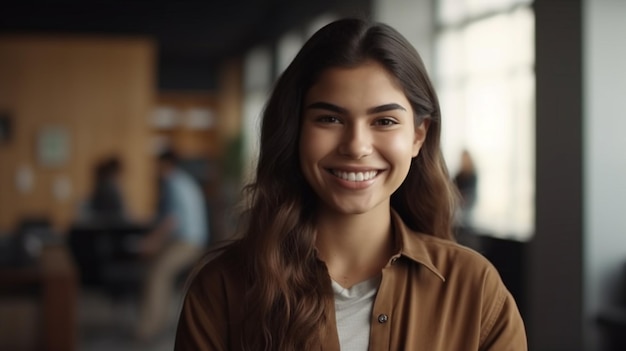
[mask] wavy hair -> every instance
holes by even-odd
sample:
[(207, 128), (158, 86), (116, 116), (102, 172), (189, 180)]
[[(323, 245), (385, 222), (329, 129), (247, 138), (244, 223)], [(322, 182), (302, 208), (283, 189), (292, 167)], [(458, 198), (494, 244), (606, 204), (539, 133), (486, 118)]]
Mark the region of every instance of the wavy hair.
[(306, 350), (319, 348), (320, 333), (330, 316), (326, 315), (327, 305), (334, 302), (327, 267), (317, 258), (315, 246), (315, 230), (314, 217), (317, 199), (301, 172), (298, 149), (304, 96), (323, 71), (332, 67), (355, 67), (369, 60), (378, 62), (397, 79), (415, 112), (415, 126), (426, 119), (430, 120), (426, 139), (418, 156), (413, 158), (407, 178), (391, 197), (391, 205), (410, 228), (416, 231), (452, 240), (452, 222), (455, 205), (455, 194), (440, 149), (440, 112), (438, 100), (422, 61), (416, 50), (401, 34), (388, 25), (357, 19), (343, 19), (325, 26), (310, 38), (278, 80), (263, 112), (260, 142), (260, 153), (254, 181), (245, 187), (247, 198), (246, 221), (238, 244), (241, 249), (247, 276), (244, 306), (247, 313), (242, 332), (242, 345), (249, 350)]

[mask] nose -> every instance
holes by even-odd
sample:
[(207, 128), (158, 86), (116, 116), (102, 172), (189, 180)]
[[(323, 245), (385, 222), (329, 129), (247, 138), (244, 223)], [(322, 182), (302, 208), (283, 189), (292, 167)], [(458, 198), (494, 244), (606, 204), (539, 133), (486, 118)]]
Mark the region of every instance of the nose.
[(351, 125), (346, 126), (343, 133), (341, 142), (339, 146), (339, 153), (344, 156), (355, 159), (360, 159), (371, 154), (373, 150), (373, 141), (371, 131), (365, 126), (356, 123)]

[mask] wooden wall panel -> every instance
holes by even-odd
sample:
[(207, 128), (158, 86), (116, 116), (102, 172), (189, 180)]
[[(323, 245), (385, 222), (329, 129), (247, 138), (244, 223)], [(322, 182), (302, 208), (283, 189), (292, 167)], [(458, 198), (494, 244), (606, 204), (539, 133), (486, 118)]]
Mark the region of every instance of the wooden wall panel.
[[(50, 217), (57, 228), (63, 230), (74, 219), (77, 207), (92, 189), (92, 167), (97, 160), (110, 154), (119, 154), (124, 164), (123, 185), (129, 209), (141, 219), (147, 219), (151, 212), (154, 195), (153, 183), (154, 173), (150, 143), (151, 133), (148, 120), (155, 98), (155, 47), (151, 40), (139, 38), (125, 39), (115, 38), (4, 36), (0, 38), (0, 110), (8, 111), (13, 120), (13, 135), (10, 141), (0, 146), (0, 231), (10, 231), (22, 216), (41, 215)], [(65, 164), (51, 167), (42, 165), (37, 158), (36, 141), (41, 129), (49, 126), (59, 126), (68, 131), (70, 146), (69, 158)], [(18, 167), (30, 167), (33, 173), (33, 189), (29, 192), (20, 192), (16, 187), (15, 178)], [(60, 178), (68, 179), (72, 191), (67, 198), (56, 198), (53, 192), (54, 183)]]

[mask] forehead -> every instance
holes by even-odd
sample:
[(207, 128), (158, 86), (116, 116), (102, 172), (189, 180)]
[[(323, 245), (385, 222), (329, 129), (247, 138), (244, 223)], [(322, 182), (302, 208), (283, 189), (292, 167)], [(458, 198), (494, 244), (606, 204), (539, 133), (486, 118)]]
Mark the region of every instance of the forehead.
[(402, 103), (406, 107), (410, 107), (403, 89), (396, 78), (391, 74), (381, 65), (374, 61), (369, 61), (354, 67), (334, 67), (324, 70), (305, 95), (305, 103), (307, 104), (321, 100), (329, 102), (338, 103), (344, 102), (346, 104), (354, 103), (361, 104), (365, 102), (372, 104), (381, 104), (393, 102)]

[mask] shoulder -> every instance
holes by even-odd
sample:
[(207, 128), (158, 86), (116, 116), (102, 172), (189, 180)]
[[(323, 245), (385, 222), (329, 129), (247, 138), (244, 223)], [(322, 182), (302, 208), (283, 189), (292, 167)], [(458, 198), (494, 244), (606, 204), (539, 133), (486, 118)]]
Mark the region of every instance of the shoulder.
[(510, 295), (497, 270), (492, 263), (479, 253), (455, 242), (420, 233), (411, 233), (410, 238), (406, 244), (412, 256), (413, 261), (427, 268), (439, 277), (444, 283), (444, 289), (450, 293), (461, 291), (473, 300), (485, 302), (484, 309), (494, 308), (498, 309)]
[(473, 307), (465, 306), (469, 308), (477, 308), (480, 315), (480, 344), (487, 349), (501, 349), (507, 345), (515, 345), (521, 349), (525, 349), (526, 341), (524, 326), (515, 301), (503, 282), (497, 270), (492, 263), (479, 253), (471, 249), (451, 241), (423, 234), (415, 233), (415, 243), (422, 245), (429, 258), (433, 268), (445, 279), (445, 291), (457, 297), (460, 292), (472, 302)]
[(406, 230), (403, 240), (403, 253), (408, 257), (420, 264), (424, 265), (442, 278), (446, 282), (455, 282), (468, 281), (477, 282), (477, 279), (494, 284), (498, 284), (502, 282), (496, 269), (489, 260), (479, 253), (467, 247), (461, 245), (453, 241), (444, 239), (429, 235)]
[(185, 185), (188, 181), (187, 175), (182, 170), (177, 169), (173, 170), (172, 170), (170, 174), (167, 178), (169, 184), (173, 187), (180, 187)]
[(240, 244), (234, 242), (222, 247), (211, 250), (202, 258), (191, 274), (191, 282), (189, 288), (189, 292), (196, 292), (201, 291), (206, 294), (209, 291), (234, 285), (239, 280), (243, 279), (242, 273), (241, 254)]
[(232, 244), (222, 249), (211, 251), (202, 261), (196, 269), (185, 297), (179, 319), (176, 340), (176, 349), (196, 350), (227, 350), (229, 336), (233, 331), (234, 326), (242, 320), (241, 305), (243, 290), (243, 275), (236, 275), (238, 254), (237, 245)]
[(245, 292), (243, 268), (240, 263), (240, 253), (239, 246), (235, 244), (231, 244), (221, 249), (216, 249), (209, 251), (192, 271), (184, 301), (184, 308), (187, 314), (192, 315), (199, 319), (230, 320), (238, 311), (238, 307)]

